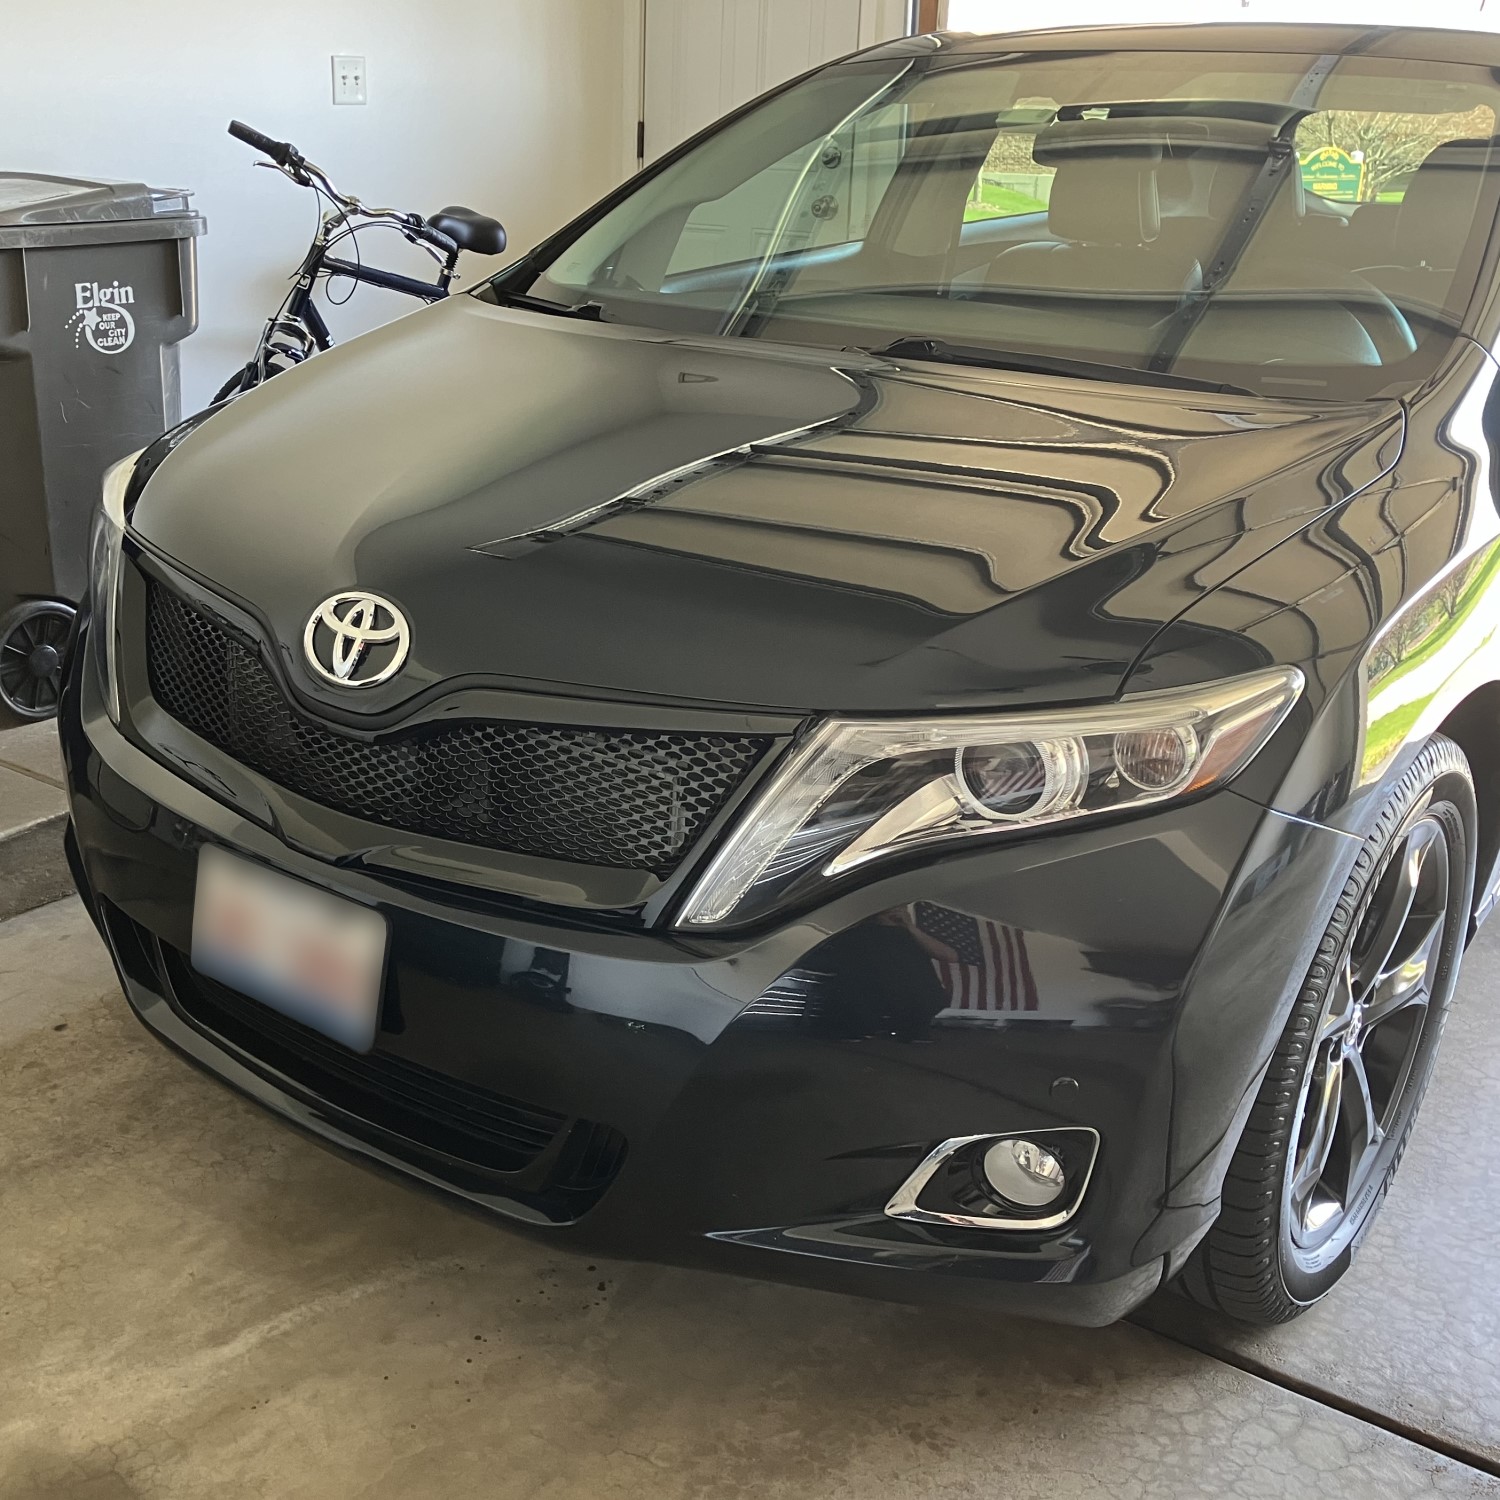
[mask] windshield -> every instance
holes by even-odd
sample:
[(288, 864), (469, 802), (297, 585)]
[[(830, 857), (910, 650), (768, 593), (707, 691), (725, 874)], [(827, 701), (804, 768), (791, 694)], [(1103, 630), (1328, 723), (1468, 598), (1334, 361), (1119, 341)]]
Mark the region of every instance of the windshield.
[(1429, 370), (1464, 320), (1496, 210), (1495, 123), (1500, 90), (1488, 69), (1372, 58), (1224, 52), (986, 53), (940, 48), (924, 55), (880, 57), (831, 67), (766, 100), (657, 171), (594, 223), (501, 280), (491, 295), (525, 294), (597, 317), (676, 331), (1165, 383), (1202, 382), (1272, 395), (1354, 399), (1406, 389)]

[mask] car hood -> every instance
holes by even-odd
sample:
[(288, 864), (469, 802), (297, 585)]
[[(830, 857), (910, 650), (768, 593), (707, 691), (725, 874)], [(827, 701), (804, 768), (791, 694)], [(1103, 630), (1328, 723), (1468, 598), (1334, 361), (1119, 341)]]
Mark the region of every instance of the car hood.
[[(1159, 628), (1300, 525), (1389, 469), (1399, 446), (1401, 411), (1394, 402), (1329, 407), (944, 366), (741, 341), (683, 338), (508, 309), (463, 295), (318, 357), (233, 403), (194, 430), (151, 476), (130, 518), (136, 537), (260, 617), (298, 691), (347, 711), (385, 713), (440, 682), (781, 710), (906, 711), (1110, 697)], [(320, 681), (301, 660), (303, 627), (321, 600), (358, 587), (396, 602), (411, 622), (411, 658), (395, 679), (359, 693)]]

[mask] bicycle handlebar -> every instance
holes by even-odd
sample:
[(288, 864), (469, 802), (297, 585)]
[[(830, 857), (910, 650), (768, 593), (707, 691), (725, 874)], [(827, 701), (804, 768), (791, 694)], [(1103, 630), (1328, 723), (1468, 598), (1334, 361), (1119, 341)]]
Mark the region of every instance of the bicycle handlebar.
[(301, 165), (303, 159), (300, 152), (288, 142), (277, 141), (238, 120), (231, 120), (227, 132), (233, 137), (259, 151), (281, 167), (287, 169), (294, 169)]
[(290, 143), (273, 139), (238, 120), (232, 120), (227, 129), (231, 136), (257, 150), (303, 185), (319, 184), (347, 215), (357, 214), (368, 219), (382, 219), (392, 222), (410, 237), (425, 242), (446, 257), (457, 258), (458, 246), (449, 236), (427, 224), (420, 215), (400, 213), (394, 210), (368, 208), (357, 200), (339, 193), (321, 170), (311, 163)]
[(412, 215), (413, 221), (409, 225), (412, 234), (417, 238), (436, 248), (445, 256), (456, 255), (458, 251), (457, 245), (449, 236), (425, 223), (419, 216)]

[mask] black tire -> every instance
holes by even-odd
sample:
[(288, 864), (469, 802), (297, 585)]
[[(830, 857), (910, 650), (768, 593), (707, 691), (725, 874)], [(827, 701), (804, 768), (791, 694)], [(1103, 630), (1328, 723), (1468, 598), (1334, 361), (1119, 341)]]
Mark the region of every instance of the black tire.
[(210, 405), (215, 405), (227, 399), (232, 395), (237, 395), (254, 387), (258, 382), (258, 372), (255, 363), (251, 362), (241, 368), (215, 393)]
[(32, 600), (19, 605), (0, 618), (0, 708), (20, 721), (40, 721), (55, 716), (60, 696), (66, 649), (76, 612), (74, 606), (63, 601)]
[[(1243, 1322), (1264, 1325), (1290, 1321), (1323, 1298), (1342, 1279), (1389, 1190), (1429, 1082), (1462, 956), (1473, 898), (1476, 816), (1472, 774), (1461, 748), (1443, 736), (1434, 736), (1391, 789), (1346, 883), (1273, 1057), (1224, 1183), (1220, 1216), (1177, 1280), (1176, 1288), (1192, 1300)], [(1392, 968), (1404, 941), (1421, 945), (1406, 966)], [(1429, 909), (1442, 912), (1442, 926), (1422, 936)], [(1377, 1049), (1384, 1091), (1365, 1051)], [(1394, 927), (1407, 885), (1412, 901)], [(1436, 849), (1444, 842), (1440, 891)], [(1361, 1005), (1357, 996), (1366, 982), (1371, 1000)], [(1375, 958), (1389, 930), (1393, 946)], [(1425, 986), (1428, 998), (1403, 1000)], [(1422, 971), (1411, 977), (1419, 953)]]

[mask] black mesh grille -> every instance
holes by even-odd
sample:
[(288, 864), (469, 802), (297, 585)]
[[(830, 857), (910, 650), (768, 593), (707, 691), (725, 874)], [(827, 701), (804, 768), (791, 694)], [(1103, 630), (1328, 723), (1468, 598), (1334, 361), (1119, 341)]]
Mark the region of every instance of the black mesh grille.
[(209, 617), (154, 583), (148, 601), (148, 653), (151, 692), (166, 712), (241, 763), (321, 805), (393, 827), (485, 847), (587, 863), (665, 873), (674, 866), (769, 746), (765, 737), (648, 732), (490, 721), (455, 723), (404, 733), (374, 742), (355, 739), (305, 721), (294, 712), (255, 652)]

